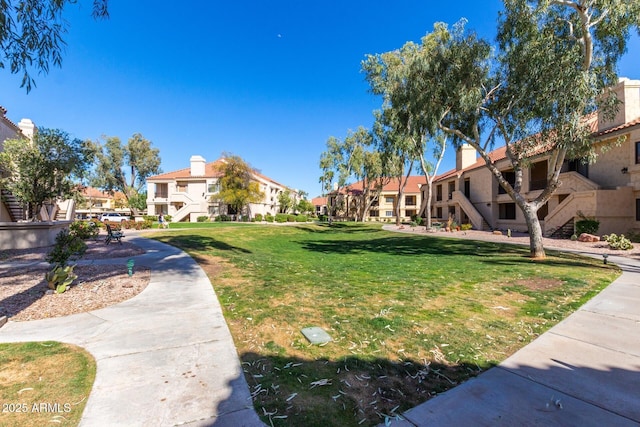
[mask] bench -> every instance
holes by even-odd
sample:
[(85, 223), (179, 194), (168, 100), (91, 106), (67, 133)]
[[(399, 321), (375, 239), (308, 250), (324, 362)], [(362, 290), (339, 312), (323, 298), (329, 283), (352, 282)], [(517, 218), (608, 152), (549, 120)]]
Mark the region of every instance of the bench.
[(107, 235), (105, 239), (105, 243), (108, 245), (113, 239), (121, 244), (123, 244), (122, 243), (121, 239), (125, 236), (124, 235), (121, 231), (117, 230), (114, 231), (109, 224), (106, 224)]

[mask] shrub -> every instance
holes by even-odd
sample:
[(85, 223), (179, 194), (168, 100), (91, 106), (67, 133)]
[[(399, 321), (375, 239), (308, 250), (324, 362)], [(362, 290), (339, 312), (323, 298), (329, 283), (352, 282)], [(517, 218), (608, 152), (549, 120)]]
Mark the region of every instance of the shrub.
[(165, 222), (171, 222), (172, 216), (170, 215), (164, 215), (164, 218)]
[(218, 215), (215, 219), (216, 222), (222, 222), (231, 221), (231, 217), (223, 214), (224, 215)]
[(295, 219), (296, 222), (307, 222), (308, 218), (306, 215), (297, 215)]
[(48, 263), (58, 265), (64, 267), (68, 262), (72, 258), (76, 259), (81, 257), (87, 249), (86, 243), (80, 238), (70, 233), (68, 229), (62, 229), (56, 237), (54, 246), (45, 258)]
[(197, 222), (207, 222), (209, 221), (209, 217), (207, 216), (198, 216), (197, 218)]
[(613, 233), (612, 234), (603, 236), (603, 238), (608, 244), (611, 249), (620, 250), (629, 250), (634, 248), (630, 240), (626, 238), (623, 234), (619, 235), (619, 236)]
[(461, 228), (462, 232), (463, 231), (471, 230), (473, 228), (472, 224), (468, 223), (464, 223), (466, 224), (461, 224), (460, 228)]
[(99, 232), (99, 228), (95, 222), (89, 221), (75, 221), (70, 224), (70, 234), (79, 238), (85, 240), (96, 237)]
[(241, 220), (243, 222), (250, 222), (249, 216), (247, 215), (242, 215)]
[(288, 216), (287, 214), (287, 222), (296, 222), (296, 216), (294, 215), (289, 214)]
[(282, 223), (286, 222), (287, 220), (288, 215), (280, 213), (279, 213), (275, 215), (275, 222)]
[(264, 219), (263, 218), (262, 214), (259, 213), (254, 216), (255, 221), (260, 222)]
[(269, 223), (273, 223), (274, 222), (274, 218), (271, 214), (267, 214), (265, 217), (265, 221)]
[(143, 218), (145, 221), (148, 220), (154, 222), (158, 221), (158, 216), (156, 215), (144, 215)]
[(640, 232), (636, 232), (632, 230), (630, 230), (627, 234), (628, 239), (633, 243), (640, 243)]
[(580, 220), (576, 221), (575, 225), (576, 227), (575, 234), (579, 235), (583, 233), (592, 234), (596, 234), (598, 231), (600, 223), (597, 219), (593, 217), (588, 217), (581, 213), (583, 212), (578, 212), (578, 216), (580, 217)]

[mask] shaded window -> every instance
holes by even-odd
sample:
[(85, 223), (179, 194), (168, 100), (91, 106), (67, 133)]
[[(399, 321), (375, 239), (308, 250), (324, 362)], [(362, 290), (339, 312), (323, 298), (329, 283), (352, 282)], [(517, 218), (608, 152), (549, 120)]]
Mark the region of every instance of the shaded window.
[(468, 178), (464, 180), (464, 191), (465, 197), (470, 198), (470, 178), (469, 180)]
[(414, 209), (409, 209), (403, 214), (406, 216), (410, 217), (415, 216), (416, 212), (416, 210)]
[(438, 185), (436, 188), (436, 201), (442, 201), (442, 185)]
[(635, 163), (638, 164), (640, 164), (640, 141), (637, 141), (635, 144), (635, 155), (636, 159)]
[(409, 196), (405, 196), (405, 206), (416, 206), (416, 200), (417, 200), (415, 195), (407, 195)]
[(164, 183), (162, 184), (158, 183), (156, 184), (155, 197), (158, 198), (167, 198), (168, 196), (168, 184)]
[(385, 216), (387, 217), (391, 217), (393, 216), (393, 212), (391, 211), (385, 211)]
[(547, 161), (543, 161), (532, 164), (530, 170), (530, 180), (529, 187), (530, 191), (537, 190), (542, 190), (546, 188), (547, 184), (547, 178), (548, 166)]
[[(515, 171), (511, 170), (509, 171), (503, 171), (502, 174), (503, 178), (512, 186), (516, 185), (515, 184)], [(499, 184), (498, 185), (498, 194), (506, 194), (506, 190)]]
[(440, 219), (443, 218), (442, 212), (443, 213), (442, 207), (438, 207), (436, 210), (436, 217)]
[(377, 210), (371, 210), (369, 214), (370, 217), (378, 217), (379, 215), (379, 211)]
[(548, 214), (548, 203), (545, 203), (542, 207), (541, 206), (537, 212), (537, 216), (538, 220), (544, 220), (544, 219)]
[(396, 198), (387, 196), (386, 198), (385, 196), (385, 203), (389, 204), (393, 204), (395, 200), (395, 199)]
[(516, 218), (516, 204), (514, 203), (500, 203), (499, 206), (499, 219), (508, 220), (515, 220)]
[(636, 221), (640, 221), (640, 199), (636, 199)]
[(448, 183), (448, 199), (451, 200), (453, 196), (453, 192), (455, 192), (455, 181), (452, 181)]

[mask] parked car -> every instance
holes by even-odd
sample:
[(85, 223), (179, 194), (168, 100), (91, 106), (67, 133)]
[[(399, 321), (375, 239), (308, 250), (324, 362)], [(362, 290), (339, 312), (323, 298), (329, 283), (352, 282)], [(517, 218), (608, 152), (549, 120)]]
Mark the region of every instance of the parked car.
[(123, 216), (119, 213), (113, 212), (109, 212), (107, 213), (103, 213), (100, 218), (101, 223), (102, 222), (118, 222), (120, 223), (124, 221), (126, 221), (130, 218)]

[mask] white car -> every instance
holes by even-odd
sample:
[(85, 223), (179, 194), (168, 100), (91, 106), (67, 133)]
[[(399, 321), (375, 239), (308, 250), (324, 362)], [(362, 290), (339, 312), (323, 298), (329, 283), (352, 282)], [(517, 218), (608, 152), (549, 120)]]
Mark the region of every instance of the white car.
[(123, 216), (119, 213), (111, 212), (108, 213), (103, 213), (100, 218), (101, 223), (102, 222), (118, 222), (120, 223), (124, 221), (126, 221), (130, 218)]

